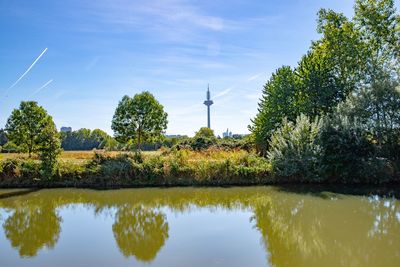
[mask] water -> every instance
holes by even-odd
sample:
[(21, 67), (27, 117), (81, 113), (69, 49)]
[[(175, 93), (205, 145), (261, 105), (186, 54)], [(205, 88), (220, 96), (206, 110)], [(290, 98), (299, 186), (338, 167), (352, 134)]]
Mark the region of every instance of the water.
[(382, 197), (375, 195), (356, 195), (319, 191), (304, 191), (269, 187), (250, 187), (246, 188), (182, 188), (160, 189), (136, 189), (101, 191), (73, 189), (42, 190), (33, 192), (23, 192), (19, 190), (0, 190), (0, 266), (27, 266), (32, 267), (61, 266), (175, 266), (253, 266), (400, 266), (400, 201), (393, 197)]

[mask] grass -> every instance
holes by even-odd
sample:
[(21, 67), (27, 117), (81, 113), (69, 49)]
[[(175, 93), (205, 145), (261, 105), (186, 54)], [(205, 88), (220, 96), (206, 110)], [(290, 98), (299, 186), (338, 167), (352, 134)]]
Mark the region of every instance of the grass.
[[(114, 157), (122, 153), (126, 153), (128, 152), (123, 152), (115, 151), (107, 152), (100, 150), (92, 150), (88, 151), (63, 151), (59, 157), (59, 161), (78, 163), (85, 163), (91, 160), (95, 154), (96, 153), (106, 153), (107, 155), (114, 156)], [(28, 154), (24, 153), (0, 153), (0, 161), (8, 159), (28, 159)], [(148, 155), (156, 155), (160, 153), (159, 151), (146, 151), (141, 153)], [(34, 155), (32, 157), (33, 160), (38, 160), (38, 156)]]
[[(136, 153), (122, 152), (92, 151), (67, 151), (62, 153), (58, 161), (57, 172), (53, 177), (46, 177), (41, 170), (40, 161), (36, 158), (28, 159), (27, 154), (0, 154), (0, 188), (25, 187), (29, 188), (60, 187), (116, 188), (125, 187), (170, 186), (217, 186), (277, 184), (289, 182), (286, 178), (276, 175), (273, 171), (270, 162), (265, 158), (244, 150), (236, 149), (227, 150), (215, 148), (210, 148), (206, 150), (196, 151), (188, 149), (174, 150), (169, 149), (152, 152), (143, 152), (139, 157)], [(396, 182), (400, 181), (397, 177), (390, 182)]]
[(40, 169), (40, 162), (36, 159), (28, 159), (27, 155), (17, 154), (2, 154), (2, 160), (0, 160), (0, 186), (7, 187), (15, 186), (30, 187), (50, 187), (65, 186), (105, 188), (140, 186), (165, 186), (188, 185), (219, 185), (260, 184), (272, 181), (269, 174), (270, 166), (265, 159), (243, 150), (232, 150), (228, 151), (215, 149), (208, 150), (200, 151), (185, 150), (171, 151), (143, 152), (139, 158), (135, 153), (119, 152), (93, 151), (73, 151), (63, 152), (59, 158), (58, 173), (55, 178), (42, 177)]

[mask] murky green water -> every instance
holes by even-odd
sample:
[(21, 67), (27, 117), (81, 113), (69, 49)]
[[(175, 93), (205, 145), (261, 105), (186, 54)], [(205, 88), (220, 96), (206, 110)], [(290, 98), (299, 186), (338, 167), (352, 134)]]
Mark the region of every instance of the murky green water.
[(271, 187), (251, 187), (247, 188), (202, 188), (138, 189), (103, 191), (68, 189), (44, 190), (17, 195), (18, 191), (0, 191), (0, 266), (27, 266), (32, 267), (61, 266), (192, 266), (340, 266), (400, 266), (400, 201), (391, 197), (345, 195), (326, 192), (314, 194), (296, 193)]

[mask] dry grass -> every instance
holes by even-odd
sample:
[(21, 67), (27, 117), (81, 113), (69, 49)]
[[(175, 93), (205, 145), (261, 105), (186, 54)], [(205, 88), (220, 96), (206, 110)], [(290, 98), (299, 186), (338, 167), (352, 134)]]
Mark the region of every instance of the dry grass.
[(241, 150), (227, 151), (215, 149), (207, 149), (209, 150), (199, 151), (187, 151), (188, 155), (188, 160), (191, 161), (207, 160), (210, 161), (222, 161), (228, 159), (234, 160), (248, 155), (247, 151)]
[[(95, 151), (93, 150), (89, 150), (91, 151), (63, 151), (60, 156), (59, 159), (60, 161), (67, 162), (80, 163), (84, 163), (88, 161), (94, 157)], [(0, 153), (0, 161), (7, 159), (26, 159), (28, 158), (28, 154), (24, 153)], [(114, 157), (122, 153), (126, 153), (128, 152), (114, 151), (107, 151), (97, 150), (97, 152), (104, 153), (112, 157)], [(161, 153), (157, 151), (147, 151), (142, 153), (146, 156), (160, 155), (159, 154)], [(32, 159), (37, 160), (38, 158), (35, 154), (34, 156), (33, 154)]]
[[(6, 162), (2, 179), (3, 185), (12, 186), (22, 183), (26, 186), (85, 186), (107, 188), (115, 186), (140, 186), (181, 185), (221, 185), (244, 184), (257, 184), (272, 180), (269, 174), (270, 167), (266, 159), (242, 150), (233, 150), (229, 151), (214, 149), (199, 151), (183, 150), (165, 150), (154, 152), (143, 152), (141, 159), (134, 154), (124, 155), (128, 152), (117, 152), (97, 151), (98, 155), (95, 156), (95, 151), (75, 151), (63, 152), (60, 157), (56, 177), (49, 183), (48, 179), (40, 180), (34, 178), (40, 176), (40, 163), (29, 160), (19, 160), (15, 162)], [(18, 158), (27, 156), (19, 154), (8, 154), (2, 156)]]

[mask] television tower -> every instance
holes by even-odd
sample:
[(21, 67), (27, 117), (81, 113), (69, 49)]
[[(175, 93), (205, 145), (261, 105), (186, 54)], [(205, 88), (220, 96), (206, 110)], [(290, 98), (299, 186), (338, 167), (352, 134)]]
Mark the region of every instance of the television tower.
[(209, 84), (208, 86), (206, 98), (206, 101), (204, 101), (204, 105), (208, 106), (207, 107), (207, 127), (210, 128), (211, 128), (210, 125), (210, 107), (213, 103), (213, 102), (210, 98)]

